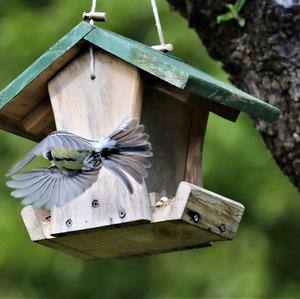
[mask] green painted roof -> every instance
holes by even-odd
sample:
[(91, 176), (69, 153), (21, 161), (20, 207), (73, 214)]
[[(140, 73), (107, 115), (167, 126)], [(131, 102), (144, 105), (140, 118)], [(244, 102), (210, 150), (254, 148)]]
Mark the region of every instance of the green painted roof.
[[(57, 65), (61, 68), (63, 64), (58, 64), (57, 61), (65, 57), (66, 60), (74, 58), (74, 55), (65, 55), (82, 42), (88, 42), (165, 81), (179, 88), (193, 93), (219, 103), (244, 112), (250, 115), (270, 122), (275, 120), (279, 117), (280, 110), (246, 93), (207, 74), (169, 55), (155, 50), (150, 47), (117, 34), (89, 24), (85, 22), (81, 22), (61, 39), (10, 84), (0, 93), (0, 108), (17, 98), (24, 88), (28, 88), (38, 77), (42, 76), (43, 80), (48, 81), (53, 75), (54, 70), (58, 72)], [(51, 72), (46, 71), (51, 68)]]

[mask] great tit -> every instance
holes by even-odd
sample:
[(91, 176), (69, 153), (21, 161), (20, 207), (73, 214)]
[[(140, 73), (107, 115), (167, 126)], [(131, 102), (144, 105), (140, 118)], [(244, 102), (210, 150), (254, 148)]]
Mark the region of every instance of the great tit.
[[(129, 193), (133, 194), (133, 187), (127, 175), (130, 175), (137, 183), (142, 184), (144, 179), (147, 175), (147, 170), (151, 165), (148, 159), (153, 155), (151, 145), (148, 140), (149, 136), (143, 132), (145, 127), (139, 124), (137, 118), (126, 117), (109, 135), (99, 140), (89, 140), (69, 132), (61, 131), (54, 131), (33, 148), (22, 160), (12, 167), (6, 176), (11, 176), (12, 180), (7, 182), (8, 187), (15, 189), (10, 195), (17, 198), (23, 198), (22, 205), (32, 205), (36, 208), (44, 207), (49, 210), (55, 206), (60, 207), (81, 194), (95, 183), (98, 177), (99, 172), (103, 166), (112, 173), (113, 173), (120, 182)], [(35, 158), (41, 155), (52, 163), (49, 168), (35, 169), (29, 172), (16, 173)]]

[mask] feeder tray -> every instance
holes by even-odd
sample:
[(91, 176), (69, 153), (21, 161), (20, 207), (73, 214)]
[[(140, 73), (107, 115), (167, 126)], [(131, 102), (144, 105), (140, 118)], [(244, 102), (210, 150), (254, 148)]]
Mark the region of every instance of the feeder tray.
[[(199, 187), (186, 182), (181, 182), (175, 197), (159, 206), (154, 206), (159, 200), (156, 194), (150, 194), (151, 204), (151, 222), (132, 225), (108, 225), (97, 229), (78, 231), (74, 234), (60, 233), (55, 236), (51, 235), (51, 214), (39, 209), (34, 209), (30, 206), (23, 209), (22, 214), (26, 226), (32, 241), (57, 249), (78, 257), (89, 260), (100, 258), (138, 256), (211, 246), (211, 242), (233, 239), (236, 232), (244, 210), (241, 204)], [(65, 224), (68, 228), (72, 223), (67, 220)], [(100, 205), (95, 208), (102, 209)], [(120, 217), (125, 215), (120, 213)]]
[[(82, 195), (60, 208), (55, 208), (48, 212), (30, 207), (23, 208), (22, 215), (31, 240), (85, 259), (94, 259), (104, 257), (123, 257), (172, 251), (207, 246), (215, 241), (232, 239), (236, 232), (244, 209), (242, 205), (202, 188), (202, 150), (209, 111), (234, 122), (241, 111), (270, 122), (276, 120), (279, 113), (278, 109), (218, 80), (171, 56), (129, 39), (82, 21), (44, 54), (0, 93), (0, 128), (38, 142), (55, 129), (68, 131), (94, 140), (106, 135), (126, 116), (138, 117), (145, 126), (153, 147), (154, 155), (149, 175), (144, 184), (140, 185), (131, 180), (134, 187), (133, 195), (128, 194), (109, 172), (102, 168), (97, 182)], [(88, 49), (94, 47), (95, 61), (95, 80), (90, 79), (90, 54)]]

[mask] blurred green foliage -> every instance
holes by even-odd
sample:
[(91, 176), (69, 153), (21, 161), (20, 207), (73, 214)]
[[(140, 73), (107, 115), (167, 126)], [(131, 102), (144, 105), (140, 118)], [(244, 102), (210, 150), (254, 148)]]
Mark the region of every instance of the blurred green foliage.
[[(1, 131), (0, 164), (1, 181), (0, 222), (0, 298), (188, 298), (258, 298), (300, 298), (300, 262), (299, 257), (300, 242), (297, 236), (300, 228), (300, 202), (298, 193), (276, 166), (249, 118), (243, 114), (236, 123), (232, 123), (215, 116), (210, 116), (206, 140), (204, 164), (206, 188), (243, 203), (247, 208), (235, 241), (214, 244), (211, 248), (123, 260), (105, 260), (87, 263), (47, 248), (33, 244), (29, 239), (20, 216), (21, 207), (19, 202), (10, 198), (8, 189), (5, 185), (5, 171), (31, 148), (34, 143)], [(90, 9), (91, 1), (73, 0), (0, 0), (0, 89), (4, 87), (63, 35), (80, 21), (82, 12)], [(151, 45), (159, 43), (149, 1), (101, 0), (98, 9), (108, 13), (108, 21), (101, 26)], [(171, 42), (176, 46), (173, 54), (223, 80), (227, 78), (220, 64), (210, 59), (195, 32), (187, 27), (187, 22), (176, 13), (170, 11), (165, 1), (159, 0), (159, 5), (167, 43)]]

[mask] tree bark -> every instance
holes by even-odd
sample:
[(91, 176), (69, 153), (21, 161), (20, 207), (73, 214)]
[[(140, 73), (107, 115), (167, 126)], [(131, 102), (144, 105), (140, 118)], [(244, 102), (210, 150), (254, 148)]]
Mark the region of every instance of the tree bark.
[(300, 5), (298, 0), (247, 0), (239, 14), (246, 19), (245, 27), (240, 27), (235, 19), (217, 24), (216, 17), (227, 12), (226, 3), (232, 3), (236, 1), (212, 0), (167, 0), (175, 10), (179, 11), (189, 22), (189, 26), (195, 29), (213, 58), (222, 61), (225, 70), (229, 73), (231, 81), (239, 88), (281, 109), (281, 114), (277, 122), (271, 124), (255, 119), (256, 126), (280, 168), (300, 191), (300, 61)]

